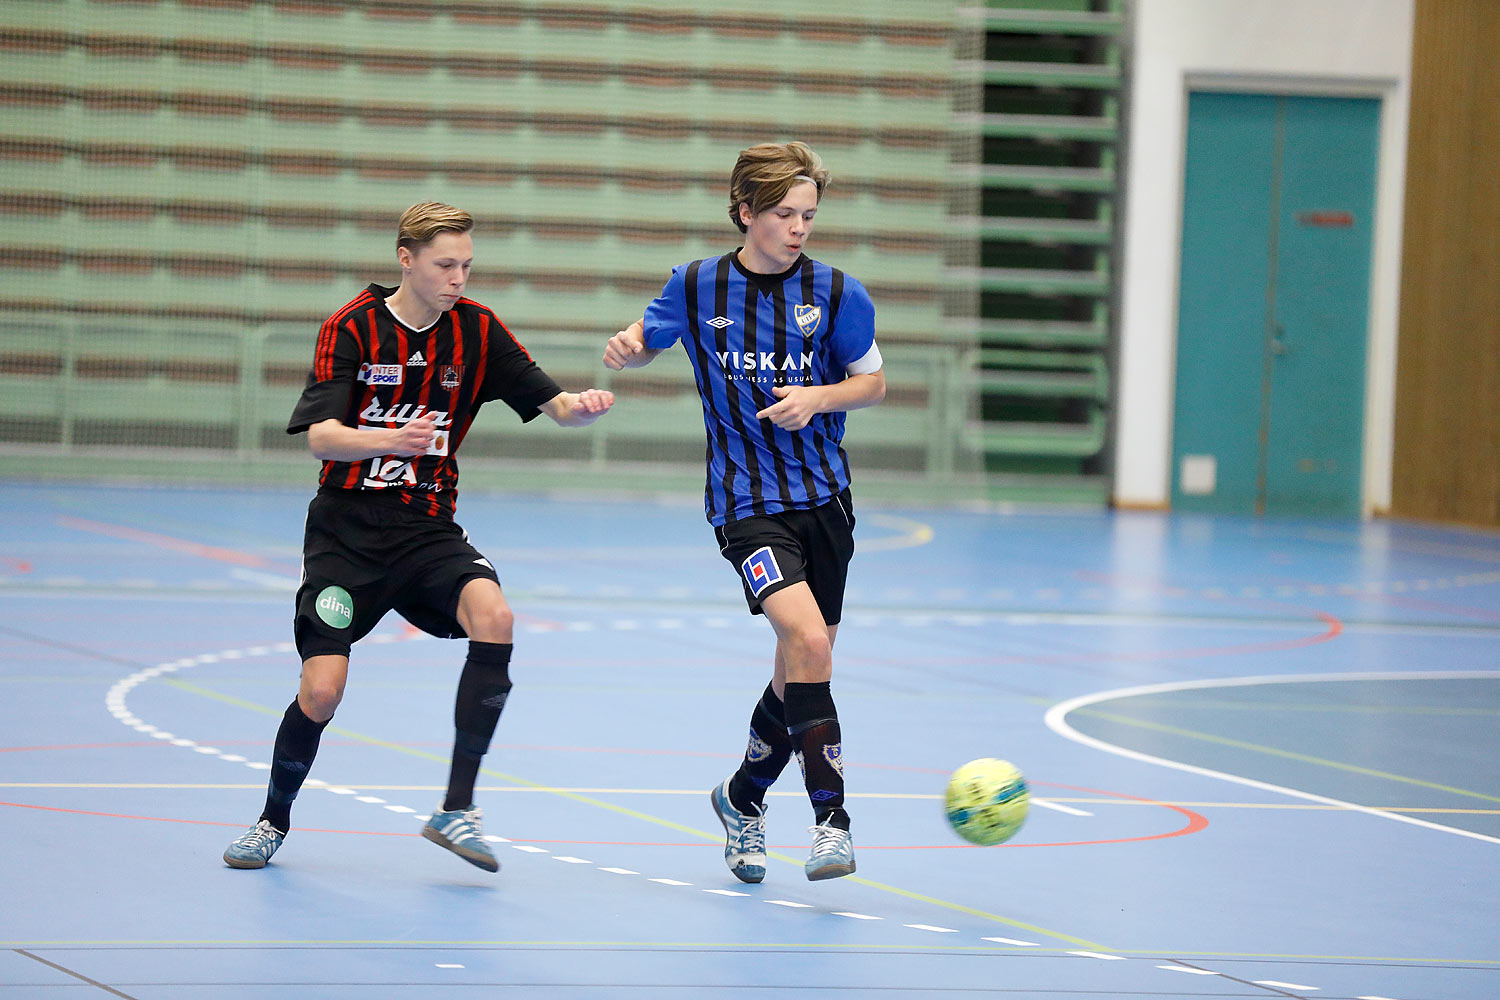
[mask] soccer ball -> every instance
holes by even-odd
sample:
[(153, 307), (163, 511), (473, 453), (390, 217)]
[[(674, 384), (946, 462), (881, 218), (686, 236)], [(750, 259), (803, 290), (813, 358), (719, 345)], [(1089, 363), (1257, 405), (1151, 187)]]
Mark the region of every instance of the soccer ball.
[(966, 763), (952, 774), (946, 791), (945, 804), (947, 819), (956, 833), (969, 842), (984, 846), (998, 845), (1011, 839), (1022, 825), (1028, 812), (1029, 794), (1024, 776), (1012, 763), (992, 758), (983, 758)]

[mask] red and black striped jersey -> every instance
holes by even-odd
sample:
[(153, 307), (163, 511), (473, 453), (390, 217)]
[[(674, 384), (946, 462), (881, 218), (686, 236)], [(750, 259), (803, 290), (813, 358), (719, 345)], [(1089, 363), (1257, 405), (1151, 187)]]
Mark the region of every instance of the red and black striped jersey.
[(324, 420), (335, 419), (354, 428), (393, 428), (425, 414), (433, 417), (439, 433), (426, 454), (418, 456), (382, 456), (355, 462), (324, 461), (320, 478), (322, 488), (383, 492), (432, 515), (452, 517), (459, 471), (455, 455), (483, 402), (499, 399), (509, 404), (525, 423), (539, 415), (539, 406), (563, 390), (538, 366), (491, 309), (464, 297), (424, 331), (413, 331), (397, 320), (384, 301), (397, 290), (373, 284), (324, 322), (319, 334), (312, 369), (288, 425), (288, 434), (299, 433)]

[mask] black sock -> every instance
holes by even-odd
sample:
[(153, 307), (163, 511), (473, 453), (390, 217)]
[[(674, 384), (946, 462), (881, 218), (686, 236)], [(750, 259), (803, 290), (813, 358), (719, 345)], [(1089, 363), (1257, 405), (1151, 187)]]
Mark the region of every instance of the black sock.
[(805, 786), (813, 806), (816, 822), (820, 825), (827, 823), (844, 830), (849, 830), (849, 817), (844, 807), (844, 788), (841, 733), (829, 682), (816, 683), (788, 683), (785, 688), (785, 706), (789, 737), (802, 766)]
[(763, 805), (766, 791), (781, 773), (791, 756), (792, 744), (788, 735), (784, 702), (776, 696), (772, 685), (768, 684), (752, 715), (745, 757), (730, 781), (728, 792), (731, 803), (742, 812), (751, 812), (752, 808)]
[(261, 818), (285, 834), (290, 828), (290, 808), (305, 780), (317, 753), (322, 733), (332, 719), (319, 723), (308, 719), (295, 698), (285, 712), (275, 740), (270, 778), (266, 802)]
[(455, 703), (455, 740), (449, 780), (443, 811), (465, 809), (473, 805), (474, 789), (482, 759), (487, 751), (512, 685), (508, 675), (508, 667), (514, 644), (470, 640), (467, 656), (459, 682)]

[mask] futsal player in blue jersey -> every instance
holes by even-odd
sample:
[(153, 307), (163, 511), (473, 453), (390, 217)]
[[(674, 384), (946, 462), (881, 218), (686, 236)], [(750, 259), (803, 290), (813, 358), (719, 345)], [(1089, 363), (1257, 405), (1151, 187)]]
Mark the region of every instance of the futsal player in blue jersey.
[(847, 568), (854, 551), (849, 462), (841, 446), (846, 411), (878, 404), (886, 394), (870, 296), (856, 279), (803, 254), (829, 175), (817, 154), (801, 142), (757, 145), (742, 151), (731, 174), (729, 213), (745, 240), (734, 252), (678, 266), (642, 318), (608, 340), (603, 363), (616, 370), (643, 366), (678, 341), (684, 345), (701, 394), (708, 447), (705, 506), (722, 554), (739, 571), (750, 612), (766, 616), (777, 637), (772, 678), (752, 713), (747, 751), (736, 772), (711, 791), (711, 802), (726, 831), (725, 862), (740, 881), (759, 882), (765, 877), (765, 793), (795, 753), (816, 818), (806, 874), (811, 881), (845, 876), (856, 870), (849, 816), (845, 808), (841, 731), (831, 691), (832, 651), (841, 616)]

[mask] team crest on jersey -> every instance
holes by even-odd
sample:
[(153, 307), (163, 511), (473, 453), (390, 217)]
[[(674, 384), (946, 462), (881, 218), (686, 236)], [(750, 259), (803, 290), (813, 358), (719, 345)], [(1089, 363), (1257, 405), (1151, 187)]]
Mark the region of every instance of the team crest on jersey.
[(794, 307), (794, 319), (804, 336), (811, 336), (818, 328), (821, 321), (821, 308), (815, 305), (807, 304), (799, 304)]
[(361, 365), (358, 372), (358, 380), (372, 385), (400, 385), (402, 382), (403, 366), (395, 364), (374, 364), (367, 362)]
[(446, 365), (441, 369), (440, 382), (442, 387), (450, 390), (459, 387), (461, 376), (461, 366)]

